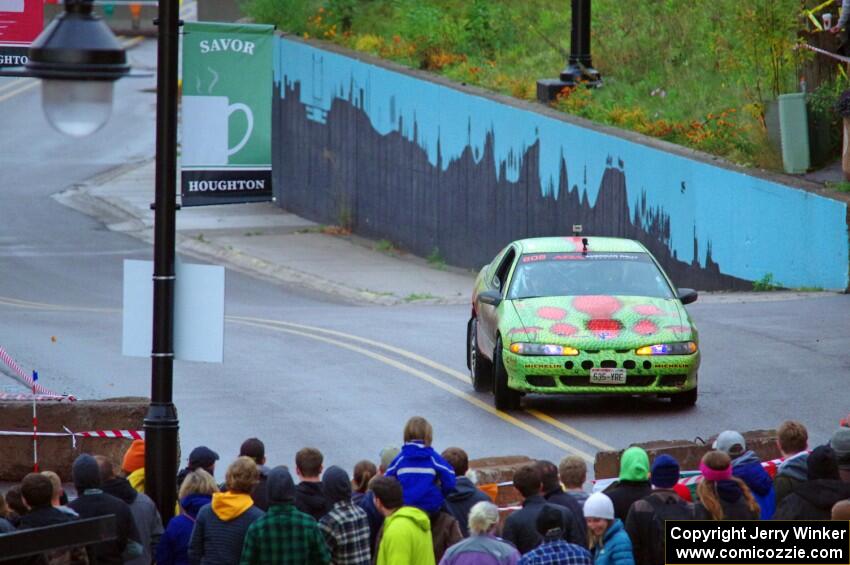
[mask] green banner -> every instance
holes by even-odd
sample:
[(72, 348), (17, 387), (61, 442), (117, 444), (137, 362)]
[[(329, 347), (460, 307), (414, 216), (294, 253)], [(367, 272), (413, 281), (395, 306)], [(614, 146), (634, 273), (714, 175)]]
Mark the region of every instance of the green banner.
[(269, 25), (188, 22), (184, 24), (182, 93), (181, 106), (182, 130), (181, 140), (182, 202), (186, 206), (271, 200), (271, 130), (274, 27)]

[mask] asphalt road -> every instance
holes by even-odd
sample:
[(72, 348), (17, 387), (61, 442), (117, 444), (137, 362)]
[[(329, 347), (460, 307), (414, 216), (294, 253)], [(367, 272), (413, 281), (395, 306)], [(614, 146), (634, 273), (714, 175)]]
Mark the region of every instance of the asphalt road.
[[(850, 352), (850, 296), (826, 294), (809, 299), (741, 301), (714, 296), (689, 307), (701, 331), (703, 355), (700, 403), (693, 409), (672, 409), (665, 401), (601, 398), (526, 398), (523, 410), (510, 415), (496, 412), (488, 395), (473, 393), (465, 374), (465, 328), (469, 307), (422, 305), (384, 307), (349, 304), (333, 298), (227, 271), (225, 360), (224, 364), (175, 363), (175, 401), (180, 415), (183, 453), (202, 443), (231, 459), (242, 440), (253, 435), (265, 440), (270, 463), (292, 463), (296, 449), (311, 444), (325, 451), (327, 463), (350, 467), (361, 458), (375, 459), (382, 446), (400, 443), (403, 423), (413, 414), (425, 415), (435, 426), (435, 447), (462, 446), (473, 456), (520, 454), (556, 460), (569, 451), (591, 458), (597, 450), (644, 440), (707, 437), (726, 428), (744, 430), (773, 427), (786, 418), (799, 418), (809, 427), (813, 443), (825, 440), (840, 418), (850, 410)], [(103, 131), (89, 138), (73, 141), (50, 130), (41, 113), (37, 87), (9, 96), (27, 85), (5, 79), (0, 82), (0, 312), (0, 341), (25, 367), (39, 369), (43, 385), (84, 398), (148, 395), (150, 384), (150, 360), (121, 356), (122, 260), (151, 258), (150, 245), (106, 229), (100, 223), (56, 203), (50, 196), (127, 163), (150, 158), (154, 145), (154, 79), (118, 81), (113, 118)], [(135, 64), (150, 65), (156, 56), (153, 42), (144, 42), (131, 51)], [(3, 389), (15, 389), (8, 379)]]

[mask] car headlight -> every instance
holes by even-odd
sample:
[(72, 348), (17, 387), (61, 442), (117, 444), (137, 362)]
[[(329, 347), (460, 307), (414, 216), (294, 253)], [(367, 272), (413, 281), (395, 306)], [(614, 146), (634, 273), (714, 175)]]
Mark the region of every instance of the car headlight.
[(689, 355), (697, 352), (698, 348), (697, 344), (693, 341), (685, 342), (667, 343), (641, 347), (636, 350), (636, 355)]
[(550, 344), (525, 343), (519, 342), (510, 344), (509, 350), (513, 353), (520, 355), (539, 356), (571, 356), (578, 355), (579, 351), (572, 347)]

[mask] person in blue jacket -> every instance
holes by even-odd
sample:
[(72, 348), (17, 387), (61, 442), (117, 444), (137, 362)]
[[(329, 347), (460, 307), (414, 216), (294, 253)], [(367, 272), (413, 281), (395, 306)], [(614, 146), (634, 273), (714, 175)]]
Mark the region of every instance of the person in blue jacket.
[(401, 451), (387, 469), (385, 475), (397, 478), (402, 485), (404, 505), (418, 507), (433, 517), (440, 511), (444, 504), (445, 497), (455, 489), (456, 479), (453, 467), (440, 456), (431, 446), (433, 435), (432, 425), (424, 418), (415, 416), (408, 421), (404, 429), (404, 444)]
[(714, 442), (713, 448), (726, 453), (732, 460), (732, 474), (743, 481), (750, 489), (761, 510), (759, 519), (764, 520), (771, 520), (776, 508), (776, 495), (773, 480), (763, 467), (757, 455), (751, 450), (747, 451), (745, 438), (737, 431), (728, 430), (721, 433)]
[(585, 502), (583, 509), (587, 526), (588, 540), (588, 547), (592, 553), (594, 565), (634, 565), (633, 547), (630, 539), (621, 520), (615, 518), (613, 501), (602, 492), (592, 494)]
[(180, 514), (171, 519), (157, 546), (156, 557), (156, 565), (189, 565), (188, 548), (197, 513), (202, 507), (211, 503), (212, 494), (219, 491), (214, 478), (202, 468), (188, 473), (182, 483), (178, 496), (180, 508)]

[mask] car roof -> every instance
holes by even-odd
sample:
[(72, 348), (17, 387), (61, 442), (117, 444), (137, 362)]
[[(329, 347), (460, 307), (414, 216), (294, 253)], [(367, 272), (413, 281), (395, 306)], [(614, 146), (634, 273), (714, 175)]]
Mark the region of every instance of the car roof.
[(646, 248), (638, 242), (630, 239), (607, 237), (577, 236), (579, 237), (551, 237), (529, 238), (516, 241), (521, 253), (547, 253), (570, 252), (579, 252), (583, 250), (582, 240), (587, 238), (587, 248), (589, 252), (640, 253), (647, 253)]

